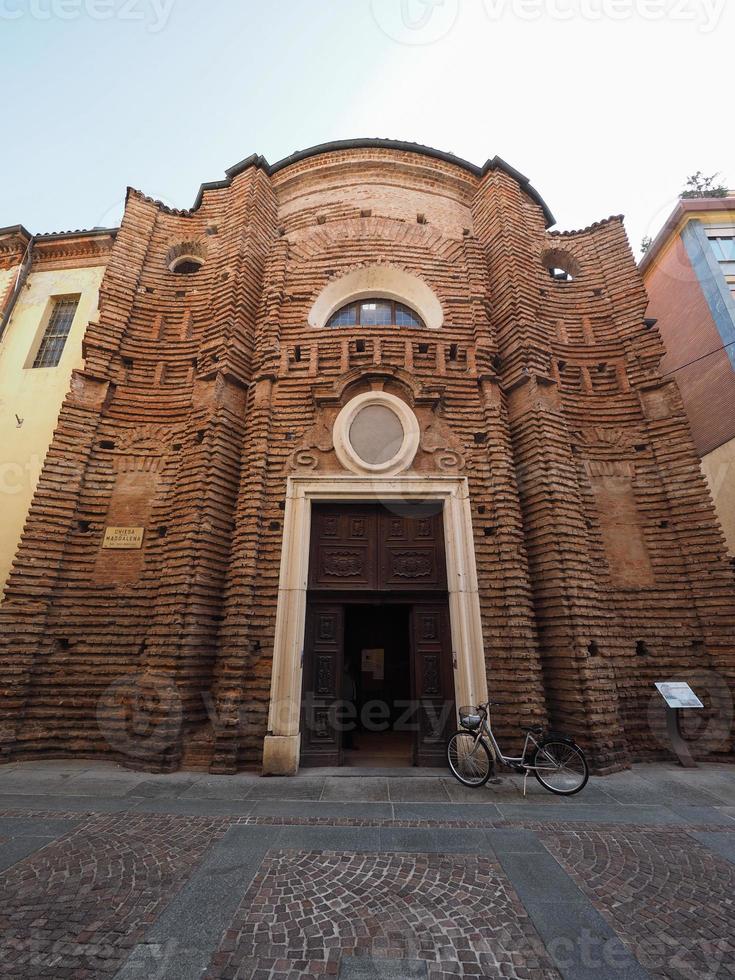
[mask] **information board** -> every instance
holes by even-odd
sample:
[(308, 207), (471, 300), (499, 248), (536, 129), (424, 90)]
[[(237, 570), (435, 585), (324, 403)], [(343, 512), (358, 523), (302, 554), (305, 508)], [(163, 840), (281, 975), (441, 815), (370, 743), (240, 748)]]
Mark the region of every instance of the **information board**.
[(704, 708), (703, 704), (688, 684), (684, 682), (657, 682), (656, 687), (670, 708)]

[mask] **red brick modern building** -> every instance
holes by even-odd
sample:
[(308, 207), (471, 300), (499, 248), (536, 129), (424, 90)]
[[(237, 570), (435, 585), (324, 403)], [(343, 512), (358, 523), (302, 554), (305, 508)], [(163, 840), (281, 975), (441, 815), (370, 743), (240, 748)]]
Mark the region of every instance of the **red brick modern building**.
[(735, 561), (735, 193), (725, 198), (702, 198), (681, 200), (639, 266), (650, 298), (649, 316), (656, 319), (667, 351), (661, 365), (662, 374), (676, 378), (690, 423), (693, 439), (711, 490), (731, 558)]
[[(550, 722), (577, 735), (601, 772), (662, 752), (647, 723), (654, 682), (710, 672), (735, 688), (735, 616), (732, 573), (675, 382), (661, 375), (662, 340), (644, 321), (648, 301), (619, 217), (560, 235), (546, 205), (524, 177), (496, 157), (482, 168), (423, 146), (363, 139), (313, 148), (274, 165), (253, 156), (203, 188), (192, 211), (173, 211), (131, 189), (101, 289), (99, 318), (86, 328), (84, 369), (74, 374), (0, 611), (5, 758), (47, 754), (107, 755), (150, 769), (168, 770), (196, 762), (221, 772), (262, 765), (266, 772), (295, 772), (296, 766), (357, 761), (384, 744), (407, 764), (440, 762), (454, 706), (494, 697), (499, 736), (516, 738), (521, 724)], [(383, 732), (341, 734), (333, 707), (341, 699), (388, 703)], [(395, 731), (406, 703), (417, 705), (412, 732)], [(730, 750), (733, 737), (719, 734), (718, 749)]]

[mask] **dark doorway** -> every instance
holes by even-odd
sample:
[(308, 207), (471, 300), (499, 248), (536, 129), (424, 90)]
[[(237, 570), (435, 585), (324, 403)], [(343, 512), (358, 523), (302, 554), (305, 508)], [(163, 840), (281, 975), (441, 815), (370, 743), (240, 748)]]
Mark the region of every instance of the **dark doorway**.
[[(454, 722), (454, 681), (441, 504), (434, 502), (422, 505), (373, 503), (313, 504), (309, 580), (304, 640), (301, 735), (301, 762), (302, 766), (376, 765), (398, 765), (443, 766), (446, 740)], [(387, 727), (382, 732), (365, 723), (362, 714), (369, 701), (383, 701), (388, 707)], [(345, 716), (346, 708), (354, 716), (351, 726)], [(410, 701), (400, 715), (399, 701)]]
[(401, 722), (406, 719), (412, 696), (410, 620), (411, 607), (406, 605), (347, 605), (345, 609), (345, 643), (344, 647), (345, 697), (354, 694), (355, 714), (355, 729), (343, 734), (343, 765), (378, 767), (411, 766), (414, 761), (414, 737), (408, 726)]

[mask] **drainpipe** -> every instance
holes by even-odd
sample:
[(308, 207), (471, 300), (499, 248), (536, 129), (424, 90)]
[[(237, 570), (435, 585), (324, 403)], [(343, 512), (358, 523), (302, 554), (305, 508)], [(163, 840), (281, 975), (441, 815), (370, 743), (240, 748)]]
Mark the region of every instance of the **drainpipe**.
[(32, 264), (32, 253), (36, 237), (35, 235), (30, 238), (20, 267), (17, 274), (15, 284), (13, 290), (0, 321), (0, 340), (1, 342), (15, 307), (22, 288), (25, 283)]

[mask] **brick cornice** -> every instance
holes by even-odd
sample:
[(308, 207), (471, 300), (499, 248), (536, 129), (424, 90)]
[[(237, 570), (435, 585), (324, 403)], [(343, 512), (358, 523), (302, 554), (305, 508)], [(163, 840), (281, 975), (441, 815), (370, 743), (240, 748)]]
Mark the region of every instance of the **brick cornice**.
[(54, 234), (37, 237), (34, 242), (33, 253), (34, 265), (49, 266), (62, 264), (89, 265), (106, 264), (115, 242), (116, 232), (115, 228), (85, 233)]
[(0, 229), (0, 269), (7, 269), (20, 264), (31, 240), (32, 236), (22, 225)]

